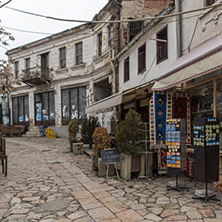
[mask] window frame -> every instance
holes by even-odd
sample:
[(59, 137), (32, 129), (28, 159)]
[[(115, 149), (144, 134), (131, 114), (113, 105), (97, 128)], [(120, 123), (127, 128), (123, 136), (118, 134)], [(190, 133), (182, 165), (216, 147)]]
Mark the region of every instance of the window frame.
[(50, 74), (49, 73), (49, 53), (47, 52), (48, 53), (44, 53), (40, 55), (41, 57), (41, 72), (43, 76), (46, 75)]
[[(13, 124), (16, 125), (14, 124), (19, 125), (24, 125), (28, 126), (29, 124), (29, 120), (27, 121), (25, 121), (25, 115), (26, 111), (25, 104), (26, 106), (25, 101), (26, 97), (28, 100), (27, 99), (28, 103), (28, 111), (27, 109), (28, 117), (29, 119), (29, 97), (28, 95), (24, 95), (24, 96), (13, 97), (12, 100), (12, 112), (13, 110), (12, 116)], [(24, 120), (20, 122), (19, 121), (19, 99), (22, 99), (23, 101), (23, 115), (22, 115)], [(14, 100), (16, 99), (17, 101), (17, 109), (15, 109), (14, 104)], [(17, 113), (17, 120), (14, 119), (14, 114), (15, 110)]]
[[(156, 64), (158, 64), (168, 59), (168, 30), (168, 26), (166, 26), (164, 27), (156, 33), (156, 39), (159, 39), (166, 40), (167, 42), (156, 41)], [(165, 37), (167, 38), (161, 38), (160, 36), (164, 31), (166, 32), (166, 36)], [(160, 49), (165, 47), (166, 47), (166, 48), (162, 56), (160, 55), (164, 49), (161, 51)]]
[(113, 25), (109, 25), (108, 28), (108, 48), (111, 49), (113, 48)]
[(18, 79), (19, 77), (19, 61), (16, 61), (14, 66), (15, 68), (15, 79)]
[[(76, 50), (75, 49), (76, 53), (76, 65), (84, 64), (83, 63), (83, 44), (84, 43), (80, 42), (75, 44), (75, 48)], [(78, 50), (78, 46), (80, 46), (81, 44), (81, 48), (79, 49)]]
[[(138, 75), (144, 73), (146, 70), (146, 43), (142, 44), (138, 49)], [(144, 46), (144, 49), (141, 53), (140, 51)], [(142, 60), (144, 65), (142, 66), (141, 60)]]
[[(128, 22), (128, 37), (129, 41), (127, 42), (129, 42), (141, 31), (144, 27), (144, 21), (130, 21), (132, 22)], [(136, 30), (137, 29), (139, 30)]]
[(30, 57), (28, 58), (26, 58), (25, 61), (25, 70), (30, 70)]
[[(55, 119), (50, 119), (50, 112), (51, 108), (50, 105), (51, 107), (50, 98), (50, 93), (53, 93), (54, 105), (54, 114), (55, 112), (55, 95), (54, 91), (46, 91), (48, 92), (36, 93), (34, 96), (34, 102), (35, 106), (34, 108), (35, 120), (35, 124), (38, 126), (44, 125), (45, 126), (51, 126), (55, 125)], [(43, 111), (43, 95), (44, 93), (49, 95), (47, 97), (48, 102), (47, 100), (48, 110), (48, 120), (43, 120), (43, 113), (41, 113), (41, 121), (37, 121), (36, 116), (37, 112), (36, 111), (36, 103), (40, 103), (42, 104), (41, 106), (42, 110), (40, 111)], [(40, 101), (37, 101), (36, 97), (39, 96), (40, 99), (41, 97)]]
[[(71, 101), (72, 100), (71, 95), (71, 90), (76, 89), (77, 89), (77, 105), (78, 115), (78, 119), (79, 121), (83, 121), (86, 117), (86, 112), (85, 114), (85, 118), (79, 119), (80, 111), (79, 109), (80, 105), (80, 88), (84, 88), (85, 92), (86, 95), (86, 86), (80, 86), (78, 87), (66, 88), (61, 90), (61, 105), (62, 121), (62, 125), (68, 125), (68, 124), (71, 119), (71, 115), (72, 115), (71, 111), (72, 107), (70, 106), (72, 106)], [(64, 90), (68, 90), (68, 94), (69, 96), (68, 100), (69, 106), (68, 108), (69, 118), (68, 120), (63, 117), (63, 91), (66, 91)], [(86, 106), (86, 96), (85, 98), (85, 108)]]
[(97, 36), (98, 40), (97, 38), (98, 42), (98, 56), (101, 56), (102, 54), (102, 32), (100, 32)]
[(124, 61), (124, 83), (130, 80), (130, 57), (127, 57)]
[(60, 67), (59, 65), (60, 69), (66, 68), (66, 47), (63, 47), (59, 49), (59, 55)]

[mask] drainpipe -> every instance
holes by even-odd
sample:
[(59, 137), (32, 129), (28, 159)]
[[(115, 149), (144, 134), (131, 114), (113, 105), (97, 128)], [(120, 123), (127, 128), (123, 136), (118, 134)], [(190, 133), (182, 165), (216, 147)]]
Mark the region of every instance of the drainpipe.
[[(178, 58), (182, 56), (182, 17), (183, 16), (179, 15), (177, 17), (177, 50)], [(177, 13), (180, 13), (181, 11), (181, 0), (177, 0)]]

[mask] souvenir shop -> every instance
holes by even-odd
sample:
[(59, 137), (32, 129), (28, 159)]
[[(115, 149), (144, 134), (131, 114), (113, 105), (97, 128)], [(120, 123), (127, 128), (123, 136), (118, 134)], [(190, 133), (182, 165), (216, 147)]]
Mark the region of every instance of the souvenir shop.
[[(157, 80), (152, 89), (154, 93), (150, 101), (150, 137), (151, 145), (155, 149), (157, 146), (158, 154), (158, 170), (165, 172), (167, 168), (167, 164), (166, 129), (168, 119), (185, 119), (186, 123), (186, 173), (193, 178), (195, 169), (194, 164), (194, 148), (197, 144), (196, 136), (194, 132), (195, 122), (196, 117), (204, 119), (211, 118), (216, 118), (219, 123), (220, 128), (218, 132), (219, 152), (219, 169), (222, 170), (222, 136), (221, 132), (222, 110), (222, 50), (221, 46), (214, 50), (206, 50), (206, 48), (198, 49), (197, 52), (201, 54), (202, 51), (203, 56), (197, 58), (197, 54), (195, 51), (178, 59), (178, 60), (172, 69), (164, 78)], [(209, 141), (214, 139), (214, 133), (209, 133), (207, 136)], [(215, 145), (213, 141), (211, 145)]]

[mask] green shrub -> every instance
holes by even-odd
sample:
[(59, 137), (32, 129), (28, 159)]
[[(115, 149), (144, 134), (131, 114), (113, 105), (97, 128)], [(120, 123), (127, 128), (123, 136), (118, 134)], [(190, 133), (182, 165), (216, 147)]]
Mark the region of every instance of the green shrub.
[(69, 138), (68, 136), (68, 138), (70, 142), (78, 142), (78, 138), (77, 140), (76, 136), (79, 130), (78, 121), (76, 118), (74, 118), (71, 120), (70, 121), (68, 125)]
[(140, 141), (145, 139), (145, 136), (144, 125), (141, 118), (141, 115), (134, 111), (135, 110), (130, 109), (128, 113), (126, 115), (124, 121), (120, 122), (117, 127), (117, 131), (115, 137), (115, 141), (116, 139), (117, 146), (120, 152), (129, 155), (140, 155), (144, 150), (145, 145), (142, 141), (141, 143)]
[(94, 132), (96, 128), (96, 127), (100, 127), (100, 122), (99, 124), (98, 118), (93, 116), (94, 117), (89, 116), (91, 117), (85, 119), (82, 125), (81, 132), (81, 134), (82, 138), (87, 139), (93, 138), (92, 137)]
[(101, 157), (100, 151), (104, 149), (106, 149), (110, 148), (111, 139), (106, 128), (102, 127), (97, 127), (94, 132), (93, 135), (93, 141), (94, 145), (93, 150), (93, 154), (98, 157)]

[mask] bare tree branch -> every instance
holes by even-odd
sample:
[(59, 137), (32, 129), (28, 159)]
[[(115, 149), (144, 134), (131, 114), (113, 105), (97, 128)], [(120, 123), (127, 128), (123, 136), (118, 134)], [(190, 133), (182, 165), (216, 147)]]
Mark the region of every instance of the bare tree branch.
[(0, 6), (0, 8), (1, 8), (10, 3), (12, 0), (9, 0), (9, 1)]

